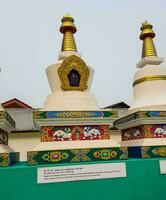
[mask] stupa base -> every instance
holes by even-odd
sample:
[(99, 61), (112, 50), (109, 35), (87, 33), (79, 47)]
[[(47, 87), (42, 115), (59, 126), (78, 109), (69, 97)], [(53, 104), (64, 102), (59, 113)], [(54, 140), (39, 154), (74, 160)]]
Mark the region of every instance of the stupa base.
[(120, 147), (120, 144), (111, 139), (110, 138), (110, 127), (115, 119), (119, 117), (117, 111), (111, 110), (95, 110), (93, 111), (38, 111), (34, 112), (34, 120), (36, 125), (40, 127), (41, 137), (40, 143), (31, 151), (27, 152), (27, 157), (28, 165), (33, 165), (63, 163), (68, 163), (92, 161), (103, 161), (124, 159), (128, 159), (128, 154), (127, 147)]
[(121, 130), (122, 141), (121, 144), (123, 146), (127, 146), (129, 151), (129, 157), (134, 158), (155, 158), (166, 157), (166, 112), (164, 111), (140, 111), (135, 113), (134, 113), (119, 119), (115, 121), (114, 125)]

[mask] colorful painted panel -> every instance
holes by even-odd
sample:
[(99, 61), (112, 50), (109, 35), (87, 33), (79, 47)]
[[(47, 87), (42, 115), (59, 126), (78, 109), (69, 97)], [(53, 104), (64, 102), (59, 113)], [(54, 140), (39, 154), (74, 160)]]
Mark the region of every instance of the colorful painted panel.
[(119, 119), (114, 122), (114, 126), (116, 126), (127, 122), (133, 120), (141, 118), (144, 119), (152, 118), (154, 119), (160, 117), (160, 118), (165, 117), (166, 117), (166, 111), (140, 111), (135, 113), (134, 113), (127, 116), (123, 117)]
[(136, 114), (136, 118), (149, 118), (162, 117), (166, 117), (166, 111), (141, 111), (137, 113)]
[(110, 139), (110, 132), (109, 125), (90, 125), (86, 126), (59, 126), (53, 127), (55, 126), (42, 127), (41, 130), (41, 142), (45, 142), (62, 141), (81, 140), (97, 140)]
[(162, 157), (166, 157), (166, 146), (150, 146), (148, 147), (142, 147), (141, 150), (143, 159), (144, 158), (153, 158)]
[(152, 125), (142, 125), (134, 127), (127, 129), (122, 130), (122, 139), (123, 141), (130, 140), (140, 139), (147, 138), (166, 138), (166, 124), (156, 124)]
[(104, 148), (84, 149), (64, 150), (56, 150), (40, 151), (28, 152), (28, 164), (31, 165), (45, 164), (62, 163), (84, 162), (95, 161), (105, 161), (112, 160), (127, 159), (128, 157), (128, 152), (126, 147), (122, 147), (120, 148), (116, 147), (114, 148)]
[(33, 113), (33, 118), (36, 119), (47, 119), (54, 118), (58, 119), (71, 118), (79, 118), (83, 119), (90, 118), (118, 118), (118, 112), (116, 111), (47, 111), (36, 111), (34, 112)]
[(153, 137), (158, 138), (166, 138), (166, 124), (160, 124), (158, 125), (151, 125), (153, 126), (149, 125), (145, 125), (145, 131), (148, 131), (149, 129), (149, 131)]
[(135, 127), (134, 127), (127, 129), (122, 130), (122, 141), (132, 140), (137, 139), (142, 139), (144, 137), (144, 133), (143, 126), (137, 126)]

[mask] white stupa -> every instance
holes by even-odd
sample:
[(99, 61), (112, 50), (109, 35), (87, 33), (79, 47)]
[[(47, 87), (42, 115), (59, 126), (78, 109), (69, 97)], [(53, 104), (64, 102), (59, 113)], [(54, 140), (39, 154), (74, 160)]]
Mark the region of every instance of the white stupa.
[(52, 94), (47, 97), (44, 107), (41, 111), (50, 111), (75, 110), (79, 111), (84, 110), (98, 110), (99, 108), (97, 104), (96, 100), (93, 94), (89, 92), (94, 72), (90, 66), (86, 65), (84, 61), (80, 58), (80, 54), (77, 51), (76, 44), (73, 35), (77, 30), (74, 24), (74, 19), (67, 13), (62, 20), (62, 24), (60, 28), (60, 32), (64, 34), (63, 39), (61, 51), (59, 57), (58, 63), (52, 65), (48, 67), (46, 71)]
[(165, 111), (166, 109), (166, 67), (160, 65), (164, 60), (164, 59), (157, 56), (157, 54), (153, 41), (154, 36), (155, 38), (155, 34), (152, 29), (154, 27), (146, 21), (146, 22), (142, 24), (140, 38), (143, 42), (142, 59), (137, 65), (138, 69), (134, 76), (133, 88), (133, 103), (130, 109), (129, 108), (129, 113), (132, 113), (136, 111), (145, 110), (151, 110)]
[[(77, 52), (77, 50), (73, 35), (76, 31), (76, 28), (74, 24), (74, 19), (68, 14), (62, 18), (62, 24), (59, 31), (64, 34), (61, 50), (58, 63), (48, 67), (46, 71), (48, 79), (52, 92), (51, 96), (48, 96), (45, 102), (44, 108), (39, 111), (35, 111), (33, 117), (35, 124), (39, 128), (41, 135), (40, 141), (35, 148), (28, 152), (28, 164), (31, 165), (47, 163), (48, 164), (66, 162), (71, 162), (97, 161), (101, 160), (102, 161), (114, 159), (127, 159), (128, 155), (127, 148), (120, 147), (120, 142), (111, 138), (110, 128), (113, 124), (113, 121), (118, 118), (118, 112), (110, 109), (100, 109), (93, 94), (89, 92), (93, 76), (93, 69), (85, 63)], [(67, 154), (67, 157), (62, 156)], [(99, 153), (101, 156), (98, 157)]]
[(154, 157), (162, 157), (166, 155), (166, 134), (165, 136), (166, 128), (166, 89), (166, 67), (160, 65), (165, 59), (158, 57), (153, 41), (155, 34), (153, 30), (152, 31), (153, 26), (146, 21), (142, 25), (141, 30), (140, 39), (143, 40), (142, 59), (137, 65), (138, 69), (134, 76), (133, 89), (133, 103), (129, 111), (129, 115), (126, 116), (115, 121), (115, 126), (121, 130), (122, 140), (121, 145), (129, 147), (130, 156), (147, 158)]

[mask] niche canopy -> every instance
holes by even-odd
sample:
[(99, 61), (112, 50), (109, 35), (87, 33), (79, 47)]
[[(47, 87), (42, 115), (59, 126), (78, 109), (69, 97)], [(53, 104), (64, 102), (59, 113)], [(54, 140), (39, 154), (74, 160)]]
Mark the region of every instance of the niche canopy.
[(90, 72), (89, 68), (88, 68), (83, 60), (78, 57), (74, 55), (72, 55), (65, 59), (60, 67), (59, 66), (58, 73), (61, 82), (61, 86), (62, 90), (68, 91), (72, 90), (79, 91), (83, 91), (87, 90), (88, 86), (87, 84)]

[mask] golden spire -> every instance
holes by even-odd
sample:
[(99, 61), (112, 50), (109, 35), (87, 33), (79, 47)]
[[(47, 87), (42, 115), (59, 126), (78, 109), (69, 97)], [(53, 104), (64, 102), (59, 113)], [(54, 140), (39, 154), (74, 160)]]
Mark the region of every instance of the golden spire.
[(60, 28), (60, 32), (64, 34), (63, 39), (61, 50), (62, 51), (73, 51), (77, 52), (77, 49), (73, 34), (77, 31), (77, 30), (74, 24), (74, 20), (71, 15), (67, 13), (62, 19), (62, 21), (61, 19), (62, 24)]
[(153, 26), (146, 21), (143, 24), (142, 22), (142, 27), (139, 29), (142, 31), (140, 35), (140, 39), (143, 40), (142, 56), (142, 58), (152, 56), (157, 56), (157, 54), (153, 41), (154, 36), (155, 38), (155, 34), (153, 30), (152, 31)]

